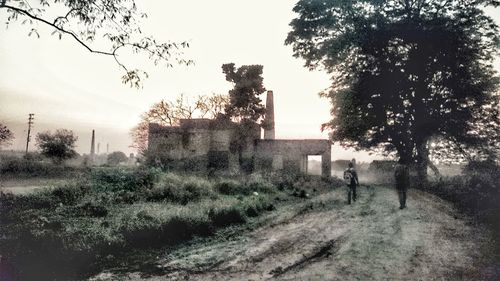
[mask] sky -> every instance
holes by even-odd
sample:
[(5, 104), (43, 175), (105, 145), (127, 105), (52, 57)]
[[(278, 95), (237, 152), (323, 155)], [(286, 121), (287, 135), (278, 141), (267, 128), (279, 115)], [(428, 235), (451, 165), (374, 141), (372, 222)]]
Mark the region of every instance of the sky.
[[(221, 69), (222, 64), (233, 62), (238, 66), (252, 64), (263, 64), (264, 87), (274, 92), (276, 139), (328, 138), (327, 133), (320, 131), (320, 125), (330, 119), (328, 100), (319, 97), (318, 93), (330, 85), (329, 74), (319, 71), (310, 71), (303, 67), (303, 60), (294, 58), (291, 46), (284, 46), (285, 38), (290, 30), (289, 23), (296, 16), (292, 10), (297, 1), (278, 0), (274, 1), (264, 0), (244, 1), (234, 0), (201, 1), (191, 0), (138, 0), (139, 9), (149, 15), (141, 24), (144, 33), (152, 35), (159, 41), (188, 41), (191, 45), (184, 56), (195, 61), (194, 65), (168, 68), (163, 65), (154, 66), (151, 62), (122, 54), (122, 60), (136, 64), (150, 74), (140, 90), (121, 84), (121, 72), (112, 57), (90, 53), (75, 41), (64, 35), (61, 41), (55, 36), (51, 36), (51, 29), (41, 24), (35, 24), (41, 37), (27, 36), (32, 26), (13, 23), (7, 27), (0, 25), (0, 121), (6, 124), (14, 133), (15, 139), (9, 149), (23, 150), (25, 146), (28, 114), (35, 113), (32, 136), (41, 131), (63, 128), (73, 130), (78, 137), (77, 152), (89, 153), (92, 128), (96, 130), (96, 140), (104, 153), (107, 143), (110, 151), (136, 152), (129, 146), (132, 142), (128, 131), (139, 122), (139, 116), (154, 103), (163, 99), (172, 100), (181, 94), (193, 97), (201, 94), (226, 93), (232, 86), (226, 81)], [(332, 159), (350, 159), (354, 157), (363, 162), (381, 158), (364, 152), (347, 151), (335, 145), (332, 151)], [(0, 10), (0, 24), (6, 21), (5, 11)], [(488, 12), (496, 19), (500, 19), (500, 13), (496, 10)], [(29, 149), (36, 149), (32, 141)]]

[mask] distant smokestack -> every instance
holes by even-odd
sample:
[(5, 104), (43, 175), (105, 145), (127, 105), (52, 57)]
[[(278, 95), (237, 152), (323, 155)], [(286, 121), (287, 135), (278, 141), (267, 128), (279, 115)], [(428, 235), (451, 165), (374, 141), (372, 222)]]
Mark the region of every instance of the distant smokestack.
[(274, 110), (273, 92), (269, 91), (267, 92), (266, 107), (266, 113), (265, 115), (266, 127), (264, 131), (264, 139), (275, 139), (275, 131)]
[(92, 130), (91, 148), (90, 153), (91, 161), (93, 161), (95, 156), (95, 130)]
[(110, 153), (109, 152), (109, 143), (107, 143), (106, 146), (106, 154)]
[(97, 155), (101, 154), (100, 153), (100, 142), (98, 142), (97, 147)]

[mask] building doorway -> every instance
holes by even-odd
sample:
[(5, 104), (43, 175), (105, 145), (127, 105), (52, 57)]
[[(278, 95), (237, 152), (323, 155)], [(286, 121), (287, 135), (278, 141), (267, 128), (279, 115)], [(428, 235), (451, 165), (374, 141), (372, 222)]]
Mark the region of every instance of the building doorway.
[(307, 155), (307, 159), (306, 172), (307, 175), (322, 175), (322, 156), (320, 155)]

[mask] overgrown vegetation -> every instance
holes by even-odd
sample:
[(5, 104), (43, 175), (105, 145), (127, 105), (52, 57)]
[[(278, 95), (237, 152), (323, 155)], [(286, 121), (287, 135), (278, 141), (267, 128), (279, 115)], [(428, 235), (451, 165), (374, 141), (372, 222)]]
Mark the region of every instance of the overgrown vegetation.
[(31, 153), (23, 157), (4, 155), (0, 155), (0, 175), (5, 178), (8, 177), (24, 178), (43, 177), (57, 177), (61, 176), (67, 177), (84, 171), (81, 167), (63, 165), (59, 165), (40, 155)]
[[(264, 212), (274, 210), (277, 204), (314, 191), (300, 191), (303, 186), (278, 178), (269, 180), (257, 175), (232, 179), (207, 179), (198, 177), (165, 173), (158, 169), (140, 168), (135, 169), (115, 168), (99, 168), (78, 179), (63, 185), (25, 195), (0, 194), (0, 221), (3, 237), (0, 241), (0, 253), (20, 270), (23, 280), (35, 280), (60, 278), (65, 279), (80, 278), (100, 269), (103, 263), (109, 263), (131, 250), (179, 244), (196, 236), (210, 236), (219, 229), (231, 225), (245, 223)], [(302, 185), (307, 180), (295, 181)], [(330, 188), (330, 183), (324, 183), (325, 187)]]
[[(500, 206), (499, 202), (500, 194), (500, 186), (498, 182), (498, 175), (500, 175), (500, 166), (493, 161), (490, 160), (486, 161), (473, 161), (464, 167), (461, 175), (444, 178), (437, 182), (430, 184), (425, 190), (447, 200), (452, 202), (462, 211), (473, 216), (480, 221), (487, 224), (492, 229), (496, 240), (500, 236)], [(500, 247), (500, 241), (497, 240), (496, 247)]]

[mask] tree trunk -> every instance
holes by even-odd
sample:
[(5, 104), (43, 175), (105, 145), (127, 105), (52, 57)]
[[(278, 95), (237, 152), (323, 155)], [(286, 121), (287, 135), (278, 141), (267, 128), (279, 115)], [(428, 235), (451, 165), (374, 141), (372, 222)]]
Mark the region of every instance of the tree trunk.
[(441, 175), (437, 167), (428, 159), (428, 165), (434, 173), (437, 178), (441, 179)]
[(421, 141), (423, 142), (417, 143), (417, 155), (416, 159), (417, 161), (416, 165), (417, 177), (417, 185), (420, 189), (421, 188), (425, 187), (427, 184), (427, 180), (428, 154), (427, 144), (425, 141)]

